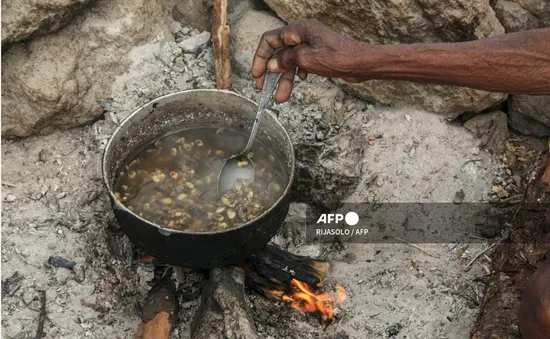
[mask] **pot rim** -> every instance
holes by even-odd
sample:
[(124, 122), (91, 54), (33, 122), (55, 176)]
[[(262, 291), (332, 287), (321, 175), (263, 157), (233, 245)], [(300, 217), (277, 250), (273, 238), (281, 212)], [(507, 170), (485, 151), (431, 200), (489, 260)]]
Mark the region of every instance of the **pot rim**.
[(144, 218), (136, 214), (130, 210), (116, 198), (114, 191), (109, 182), (107, 163), (107, 152), (112, 146), (113, 140), (123, 127), (127, 123), (144, 108), (163, 99), (185, 93), (198, 92), (218, 92), (234, 95), (257, 106), (256, 102), (232, 90), (218, 89), (194, 89), (175, 92), (162, 96), (156, 98), (150, 101), (136, 109), (126, 118), (122, 121), (111, 135), (103, 153), (102, 160), (102, 168), (103, 182), (111, 198), (112, 203), (118, 208), (153, 227), (157, 228), (159, 232), (168, 236), (173, 233), (191, 235), (209, 235), (229, 233), (247, 227), (263, 218), (275, 209), (290, 192), (294, 180), (295, 164), (294, 148), (290, 137), (287, 131), (281, 123), (278, 117), (273, 116), (276, 123), (283, 132), (289, 144), (290, 162), (290, 171), (287, 186), (275, 203), (260, 215), (254, 219), (243, 224), (238, 227), (220, 231), (193, 232), (174, 229), (163, 227)]

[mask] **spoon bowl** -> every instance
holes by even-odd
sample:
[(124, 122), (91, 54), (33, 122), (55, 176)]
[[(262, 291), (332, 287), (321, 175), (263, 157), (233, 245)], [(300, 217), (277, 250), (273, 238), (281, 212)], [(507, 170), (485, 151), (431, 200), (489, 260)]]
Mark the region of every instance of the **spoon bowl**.
[(249, 159), (247, 155), (251, 148), (258, 130), (260, 124), (264, 114), (265, 108), (273, 102), (273, 92), (277, 86), (282, 74), (278, 73), (273, 73), (266, 71), (264, 81), (257, 112), (248, 142), (243, 151), (237, 155), (231, 157), (227, 160), (219, 174), (218, 179), (217, 192), (219, 196), (223, 195), (226, 191), (231, 190), (238, 179), (253, 180), (255, 175), (255, 170), (253, 162)]
[(242, 179), (242, 180), (251, 181), (255, 178), (255, 168), (254, 164), (251, 159), (248, 158), (246, 154), (242, 153), (229, 158), (226, 162), (220, 173), (218, 180), (218, 195), (223, 195), (224, 192), (231, 190), (237, 180)]

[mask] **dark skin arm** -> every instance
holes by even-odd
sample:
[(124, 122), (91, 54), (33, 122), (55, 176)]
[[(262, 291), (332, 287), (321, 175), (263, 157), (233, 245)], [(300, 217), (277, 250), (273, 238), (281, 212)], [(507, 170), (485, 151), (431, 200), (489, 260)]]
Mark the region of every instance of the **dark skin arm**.
[(266, 67), (271, 71), (284, 74), (280, 82), (275, 99), (279, 103), (288, 100), (292, 91), (295, 73), (303, 80), (308, 72), (324, 76), (341, 78), (349, 82), (360, 82), (376, 79), (409, 81), (428, 84), (451, 85), (502, 93), (539, 95), (550, 94), (550, 28), (534, 30), (498, 36), (475, 41), (454, 43), (375, 45), (362, 42), (341, 36), (315, 20), (305, 20), (301, 19), (290, 25), (265, 33), (262, 37), (253, 61), (252, 74), (257, 80), (257, 87), (261, 88)]

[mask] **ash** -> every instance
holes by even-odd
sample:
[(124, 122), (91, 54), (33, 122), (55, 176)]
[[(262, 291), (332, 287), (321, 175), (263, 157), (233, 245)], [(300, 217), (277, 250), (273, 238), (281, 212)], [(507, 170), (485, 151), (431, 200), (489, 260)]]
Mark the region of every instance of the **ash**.
[[(292, 252), (331, 261), (332, 267), (327, 286), (343, 285), (348, 292), (347, 300), (337, 309), (337, 321), (323, 332), (314, 316), (301, 313), (282, 303), (271, 303), (249, 292), (248, 298), (259, 333), (263, 338), (468, 338), (483, 294), (483, 285), (476, 278), (484, 275), (488, 262), (482, 257), (470, 266), (465, 266), (488, 242), (477, 240), (469, 244), (419, 244), (424, 252), (406, 244), (304, 244), (299, 219), (303, 199), (319, 203), (327, 199), (342, 200), (342, 192), (334, 187), (334, 177), (347, 176), (349, 200), (401, 202), (405, 201), (450, 202), (461, 189), (467, 201), (489, 200), (492, 182), (503, 175), (504, 165), (478, 147), (478, 141), (462, 127), (452, 125), (429, 113), (405, 107), (397, 109), (376, 106), (348, 96), (326, 79), (312, 76), (308, 82), (298, 84), (291, 100), (276, 107), (297, 148), (319, 151), (298, 159), (303, 168), (311, 167), (313, 178), (325, 185), (308, 197), (298, 195), (286, 223), (272, 242)], [(3, 141), (2, 212), (2, 326), (5, 338), (35, 338), (42, 290), (46, 292), (45, 338), (132, 338), (139, 323), (139, 307), (148, 290), (153, 274), (152, 267), (135, 262), (133, 245), (120, 232), (111, 212), (107, 195), (102, 183), (100, 161), (107, 140), (118, 124), (135, 109), (156, 97), (180, 90), (214, 87), (212, 52), (207, 34), (175, 25), (175, 42), (150, 44), (136, 48), (131, 55), (134, 63), (129, 72), (113, 83), (117, 96), (103, 99), (104, 118), (89, 126), (17, 141)], [(179, 324), (172, 334), (172, 338), (189, 338), (189, 325), (198, 304), (198, 291), (205, 279), (200, 273), (184, 272), (176, 273), (182, 293)], [(234, 89), (252, 99), (258, 99), (252, 81), (234, 76)], [(298, 182), (306, 192), (313, 182)], [(74, 264), (48, 259), (51, 257), (66, 259)], [(324, 161), (315, 162), (315, 155)]]

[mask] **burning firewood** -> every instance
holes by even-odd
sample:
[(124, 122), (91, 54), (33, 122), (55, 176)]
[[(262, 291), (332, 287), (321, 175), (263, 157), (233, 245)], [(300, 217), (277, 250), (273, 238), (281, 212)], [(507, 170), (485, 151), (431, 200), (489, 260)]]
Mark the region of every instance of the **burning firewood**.
[(291, 303), (291, 307), (301, 311), (312, 313), (319, 317), (321, 324), (326, 328), (334, 322), (334, 307), (345, 300), (345, 289), (339, 285), (337, 288), (337, 295), (335, 300), (327, 293), (317, 293), (306, 283), (293, 279), (291, 282), (292, 291), (290, 294), (282, 296), (282, 300)]
[[(321, 287), (329, 272), (330, 266), (328, 262), (319, 261), (306, 257), (298, 256), (271, 245), (268, 245), (263, 251), (256, 254), (245, 260), (243, 264), (245, 269), (247, 281), (247, 286), (268, 297), (270, 296), (264, 294), (265, 287), (271, 287), (275, 289), (280, 286), (284, 286), (289, 287), (292, 279), (295, 279), (316, 287)], [(261, 287), (257, 290), (256, 286)]]
[(337, 287), (337, 294), (334, 299), (327, 293), (317, 293), (317, 289), (321, 287), (328, 274), (330, 267), (328, 262), (319, 261), (306, 257), (294, 255), (274, 246), (268, 245), (265, 250), (247, 259), (243, 264), (246, 274), (246, 287), (257, 292), (270, 300), (288, 302), (292, 308), (316, 315), (324, 327), (329, 326), (334, 320), (334, 307), (345, 299), (345, 290), (341, 287)]
[(172, 274), (172, 269), (168, 269), (162, 278), (158, 280), (149, 292), (145, 300), (142, 310), (142, 322), (139, 326), (134, 339), (168, 339), (171, 331), (177, 319), (179, 307), (176, 297), (175, 288), (175, 284), (171, 278)]
[[(226, 333), (239, 333), (241, 339), (258, 338), (255, 327), (246, 302), (244, 291), (245, 287), (259, 294), (272, 301), (288, 303), (290, 307), (316, 316), (325, 328), (334, 322), (334, 308), (345, 299), (345, 290), (339, 286), (334, 294), (320, 292), (331, 268), (329, 263), (302, 256), (295, 255), (274, 246), (269, 245), (263, 250), (253, 255), (244, 261), (240, 267), (215, 268), (210, 271), (210, 277), (202, 292), (201, 302), (193, 320), (191, 328), (193, 338), (214, 338), (227, 337)], [(166, 267), (163, 263), (148, 255), (139, 255), (139, 262), (153, 264), (159, 267)], [(164, 333), (169, 333), (170, 327), (166, 316), (163, 322)], [(151, 339), (151, 337), (139, 337), (135, 339)]]

